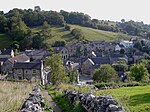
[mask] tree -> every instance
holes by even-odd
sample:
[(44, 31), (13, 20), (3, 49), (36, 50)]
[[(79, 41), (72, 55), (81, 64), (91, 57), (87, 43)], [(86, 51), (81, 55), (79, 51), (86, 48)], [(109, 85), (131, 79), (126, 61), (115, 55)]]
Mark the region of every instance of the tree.
[(118, 76), (116, 72), (112, 66), (108, 64), (103, 64), (105, 65), (101, 65), (100, 68), (96, 69), (94, 75), (93, 74), (93, 79), (98, 82), (116, 82), (118, 80)]
[(72, 83), (77, 82), (77, 78), (78, 74), (76, 69), (69, 68), (68, 71), (69, 82)]
[(64, 41), (55, 41), (55, 43), (51, 46), (56, 47), (62, 47), (66, 45), (66, 42)]
[(147, 68), (141, 63), (139, 64), (135, 64), (135, 65), (131, 67), (130, 72), (130, 76), (133, 77), (135, 81), (149, 80), (148, 79), (148, 75), (149, 76)]
[(121, 19), (121, 22), (124, 23), (125, 23), (125, 19)]
[(53, 54), (52, 56), (46, 59), (46, 65), (50, 67), (51, 69), (50, 79), (52, 83), (57, 85), (61, 83), (66, 82), (67, 77), (63, 66), (63, 62), (61, 56), (62, 55), (57, 54)]
[(83, 31), (82, 33), (81, 29), (76, 28), (72, 30), (71, 33), (74, 37), (75, 36), (76, 39), (83, 40), (84, 38)]
[(39, 34), (35, 36), (34, 36), (32, 40), (32, 47), (36, 49), (40, 49), (42, 47), (43, 41), (43, 40)]
[(118, 71), (124, 71), (125, 72), (128, 68), (127, 61), (128, 63), (127, 59), (123, 58), (119, 58), (116, 62), (112, 64), (115, 70)]
[(65, 25), (65, 29), (70, 31), (71, 27), (69, 25)]
[(120, 52), (120, 54), (124, 54), (125, 53), (125, 49), (121, 49)]

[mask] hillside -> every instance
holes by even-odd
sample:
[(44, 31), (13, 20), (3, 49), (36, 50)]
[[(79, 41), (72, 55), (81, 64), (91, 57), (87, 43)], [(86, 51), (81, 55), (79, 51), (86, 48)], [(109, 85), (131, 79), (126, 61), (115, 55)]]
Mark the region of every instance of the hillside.
[(85, 37), (85, 39), (90, 40), (104, 40), (108, 42), (117, 41), (123, 39), (129, 39), (132, 37), (125, 34), (120, 33), (116, 33), (112, 32), (99, 30), (91, 28), (79, 26), (77, 25), (69, 25), (73, 28), (77, 28), (81, 29)]
[[(125, 39), (129, 39), (132, 37), (125, 34), (117, 33), (106, 31), (99, 30), (85, 27), (80, 26), (76, 25), (69, 25), (71, 26), (71, 30), (72, 29), (76, 28), (81, 29), (86, 40), (92, 41), (93, 40), (100, 40), (100, 41), (104, 40), (108, 42), (119, 41), (117, 40)], [(64, 27), (60, 27), (52, 26), (50, 28), (52, 34), (53, 35), (48, 38), (49, 45), (50, 44), (51, 44), (58, 40), (61, 41), (59, 40), (64, 40), (68, 43), (72, 43), (77, 41), (74, 37), (74, 36), (70, 34), (70, 31), (65, 30)], [(37, 28), (32, 28), (32, 31), (35, 33), (39, 32), (42, 28), (40, 27), (35, 27)]]
[[(132, 37), (127, 35), (126, 34), (110, 32), (108, 31), (104, 31), (91, 28), (79, 26), (77, 25), (69, 25), (71, 26), (71, 30), (75, 28), (81, 29), (86, 40), (92, 41), (93, 40), (95, 41), (100, 40), (100, 41), (104, 40), (108, 42), (118, 41), (122, 39), (129, 39)], [(48, 40), (47, 40), (50, 45), (54, 43), (54, 42), (59, 40), (60, 41), (64, 40), (65, 41), (67, 42), (65, 43), (72, 43), (77, 42), (77, 38), (76, 40), (73, 35), (69, 33), (72, 31), (68, 31), (63, 28), (65, 27), (60, 27), (52, 26), (49, 28), (51, 31), (52, 36), (49, 37)], [(11, 42), (11, 40), (4, 34), (0, 34), (0, 49), (8, 48), (10, 46)], [(41, 29), (42, 31), (42, 27), (36, 27), (31, 29), (34, 34), (40, 31)]]

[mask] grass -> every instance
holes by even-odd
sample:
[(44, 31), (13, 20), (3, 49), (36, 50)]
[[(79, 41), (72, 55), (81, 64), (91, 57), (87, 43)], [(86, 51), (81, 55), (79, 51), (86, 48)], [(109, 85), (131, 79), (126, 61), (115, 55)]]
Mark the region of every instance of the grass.
[(83, 93), (87, 93), (91, 92), (96, 95), (98, 96), (101, 95), (110, 95), (110, 94), (123, 105), (126, 109), (126, 111), (132, 110), (130, 111), (135, 112), (150, 112), (150, 85), (146, 86), (129, 87), (126, 87), (117, 89), (105, 90), (101, 90), (95, 91), (87, 87), (80, 87), (71, 85), (67, 85), (63, 84), (61, 86), (60, 84), (60, 89), (61, 87), (62, 91), (66, 89), (71, 90), (79, 91)]
[(74, 104), (75, 105), (70, 104), (69, 100), (65, 97), (64, 96), (63, 92), (60, 90), (55, 90), (54, 87), (51, 87), (47, 89), (49, 94), (50, 94), (52, 98), (61, 109), (62, 112), (85, 112), (85, 111), (80, 105), (78, 101)]
[(29, 94), (32, 90), (32, 85), (26, 82), (14, 82), (4, 81), (0, 81), (0, 112), (17, 112), (20, 108), (25, 99), (27, 98)]
[(4, 34), (0, 34), (0, 49), (8, 48), (10, 46), (11, 42), (7, 35)]
[[(125, 34), (117, 33), (106, 31), (99, 30), (85, 27), (83, 27), (76, 25), (70, 25), (71, 27), (71, 29), (77, 28), (81, 29), (84, 35), (85, 39), (92, 41), (90, 40), (96, 40), (94, 41), (98, 40), (102, 41), (103, 40), (108, 41), (106, 42), (118, 41), (122, 39), (130, 39), (131, 37)], [(68, 43), (70, 43), (77, 42), (77, 41), (74, 37), (74, 36), (69, 33), (72, 31), (68, 31), (63, 28), (65, 27), (60, 27), (52, 26), (50, 27), (52, 35), (52, 37), (51, 35), (48, 39), (49, 44), (51, 44), (58, 40), (64, 40)], [(42, 27), (35, 27), (37, 28), (32, 28), (32, 31), (35, 33), (40, 31)]]
[(72, 29), (73, 28), (77, 28), (81, 29), (85, 37), (85, 39), (90, 40), (96, 40), (94, 41), (100, 40), (104, 40), (108, 42), (117, 41), (121, 40), (122, 39), (129, 39), (132, 37), (125, 34), (120, 33), (116, 33), (112, 32), (99, 30), (85, 27), (83, 27), (76, 25), (70, 25)]
[[(52, 35), (53, 36), (48, 37), (47, 41), (48, 41), (49, 44), (52, 44), (56, 41), (63, 41), (63, 40), (67, 42), (68, 43), (72, 43), (77, 41), (74, 37), (74, 36), (70, 34), (70, 31), (65, 30), (64, 27), (60, 27), (52, 26), (50, 28)], [(41, 27), (35, 27), (37, 28), (32, 28), (32, 31), (35, 33), (40, 31), (41, 29)]]

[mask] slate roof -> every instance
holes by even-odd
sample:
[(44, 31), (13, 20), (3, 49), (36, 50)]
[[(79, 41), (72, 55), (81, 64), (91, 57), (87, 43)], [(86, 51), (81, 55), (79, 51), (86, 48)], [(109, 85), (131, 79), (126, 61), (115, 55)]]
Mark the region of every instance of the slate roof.
[(11, 55), (11, 53), (12, 49), (4, 49), (6, 50), (1, 50), (1, 55)]
[(41, 67), (41, 64), (42, 66), (41, 62), (16, 62), (15, 64), (14, 62), (14, 67), (12, 68), (17, 69), (39, 69), (40, 71)]
[(25, 62), (31, 59), (26, 55), (24, 54), (20, 54), (22, 55), (18, 55), (12, 58), (8, 59), (10, 62), (14, 64), (15, 61), (20, 62)]
[(110, 57), (113, 58), (124, 58), (125, 56), (125, 54), (111, 54)]
[(62, 49), (66, 48), (67, 49), (66, 47), (53, 47), (54, 53), (59, 53)]
[(38, 50), (26, 50), (24, 53), (28, 56), (42, 56), (47, 55), (47, 51), (42, 49)]
[(8, 58), (0, 58), (0, 62), (4, 62), (8, 60)]
[(91, 59), (96, 65), (105, 64), (110, 64), (110, 58), (108, 57), (94, 57), (96, 58), (91, 58)]
[(144, 53), (142, 52), (135, 52), (134, 55), (137, 56), (144, 56)]

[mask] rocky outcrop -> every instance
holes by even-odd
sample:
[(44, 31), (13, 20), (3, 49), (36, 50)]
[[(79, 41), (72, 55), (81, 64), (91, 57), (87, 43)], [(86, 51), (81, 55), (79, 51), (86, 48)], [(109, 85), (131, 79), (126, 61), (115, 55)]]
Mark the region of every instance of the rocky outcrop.
[(27, 99), (25, 99), (27, 100), (23, 103), (22, 108), (20, 112), (44, 112), (44, 99), (41, 94), (40, 90), (40, 86), (38, 85), (33, 88), (33, 92), (29, 94), (29, 98)]
[(69, 100), (71, 104), (74, 104), (78, 99), (80, 102), (80, 103), (82, 106), (87, 112), (125, 112), (124, 108), (121, 106), (119, 104), (116, 100), (111, 97), (113, 96), (96, 96), (90, 93), (85, 95), (86, 94), (79, 93), (75, 91), (68, 91), (66, 90), (65, 89), (64, 94)]

